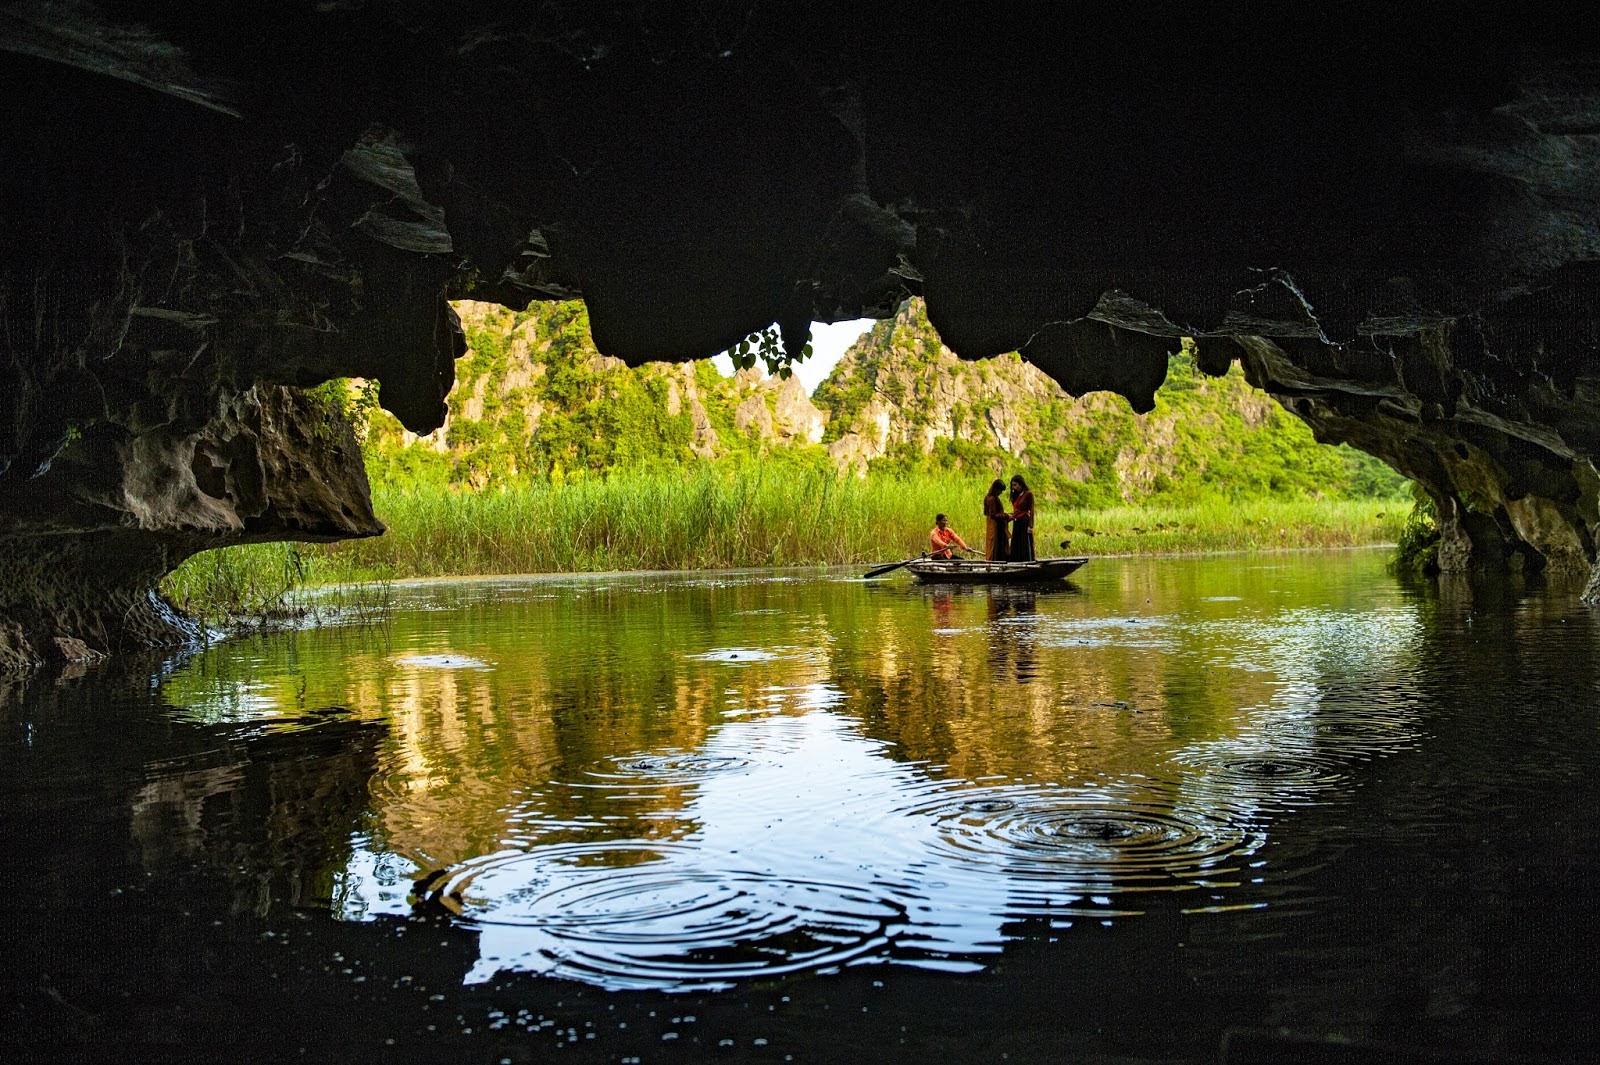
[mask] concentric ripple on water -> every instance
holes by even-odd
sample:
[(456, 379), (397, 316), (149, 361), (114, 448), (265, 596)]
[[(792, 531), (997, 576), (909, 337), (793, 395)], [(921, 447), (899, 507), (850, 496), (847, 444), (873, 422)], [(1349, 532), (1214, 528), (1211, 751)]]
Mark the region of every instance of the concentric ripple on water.
[(1339, 751), (1351, 757), (1372, 757), (1389, 755), (1414, 745), (1416, 738), (1415, 731), (1403, 723), (1382, 716), (1347, 713), (1319, 715), (1314, 724), (1319, 743), (1326, 748)]
[(1207, 794), (1218, 807), (1279, 808), (1313, 805), (1328, 800), (1326, 793), (1347, 783), (1351, 776), (1343, 759), (1315, 750), (1276, 749), (1263, 752), (1239, 752), (1213, 751), (1180, 759), (1185, 763), (1201, 770), (1192, 787), (1196, 792)]
[(617, 755), (607, 767), (591, 770), (588, 775), (601, 785), (633, 786), (643, 784), (673, 785), (694, 783), (710, 775), (749, 768), (752, 763), (749, 759), (730, 755), (719, 755), (700, 752), (665, 751), (648, 754)]
[(682, 844), (576, 844), (489, 855), (456, 869), (438, 891), (458, 901), (463, 921), (481, 931), (482, 968), (513, 968), (582, 980), (615, 989), (645, 988), (679, 990), (724, 988), (739, 980), (802, 971), (824, 971), (882, 953), (905, 919), (904, 910), (867, 886), (781, 878), (758, 870), (704, 866), (695, 850)]
[(938, 828), (936, 847), (943, 855), (968, 865), (989, 866), (1012, 878), (1055, 881), (1064, 890), (1169, 890), (1185, 887), (1254, 850), (1261, 842), (1256, 834), (1219, 816), (1182, 809), (1162, 802), (1157, 794), (1100, 795), (1041, 789), (1009, 788), (947, 796), (936, 806), (918, 811), (935, 818)]

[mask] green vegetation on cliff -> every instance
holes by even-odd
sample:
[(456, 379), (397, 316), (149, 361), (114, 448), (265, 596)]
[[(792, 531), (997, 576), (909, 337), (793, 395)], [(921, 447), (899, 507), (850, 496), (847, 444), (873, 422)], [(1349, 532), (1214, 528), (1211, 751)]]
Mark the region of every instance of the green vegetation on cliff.
[(375, 483), (405, 487), (425, 485), (478, 489), (541, 480), (558, 485), (611, 470), (690, 465), (712, 458), (757, 458), (779, 448), (802, 448), (821, 436), (823, 418), (808, 402), (797, 380), (766, 379), (753, 370), (725, 379), (708, 360), (682, 365), (651, 363), (633, 368), (598, 353), (590, 340), (587, 310), (581, 302), (537, 303), (520, 313), (489, 304), (458, 304), (470, 350), (457, 364), (457, 379), (448, 401), (450, 416), (444, 428), (422, 439), (406, 432), (394, 418), (379, 409), (369, 419), (365, 443), (369, 473)]
[(1402, 479), (1369, 455), (1317, 444), (1307, 426), (1247, 383), (1237, 365), (1219, 379), (1201, 375), (1187, 346), (1173, 355), (1153, 413), (1137, 416), (1122, 398), (1103, 393), (1074, 398), (1015, 355), (967, 363), (942, 346), (918, 299), (862, 336), (811, 398), (797, 383), (748, 370), (726, 379), (707, 361), (629, 367), (594, 350), (581, 302), (537, 304), (519, 313), (487, 304), (459, 304), (470, 347), (449, 400), (451, 416), (444, 430), (418, 440), (382, 411), (374, 412), (365, 444), (373, 482), (402, 488), (422, 484), (480, 489), (535, 479), (557, 484), (620, 469), (691, 466), (710, 460), (769, 460), (781, 451), (806, 464), (827, 461), (840, 470), (905, 479), (933, 471), (1026, 472), (1043, 500), (1064, 506), (1190, 505), (1212, 500), (1393, 498), (1405, 494)]
[(825, 439), (833, 455), (854, 460), (870, 471), (909, 474), (928, 469), (1025, 470), (1040, 495), (1061, 505), (1097, 508), (1143, 504), (1188, 505), (1210, 500), (1395, 498), (1404, 494), (1404, 480), (1378, 460), (1348, 448), (1319, 445), (1305, 424), (1246, 382), (1237, 364), (1219, 379), (1200, 374), (1188, 344), (1170, 358), (1167, 378), (1149, 415), (1136, 415), (1122, 397), (1102, 393), (1073, 398), (1015, 354), (966, 363), (942, 346), (920, 301), (912, 300), (892, 319), (880, 322), (851, 349), (813, 399), (830, 417)]

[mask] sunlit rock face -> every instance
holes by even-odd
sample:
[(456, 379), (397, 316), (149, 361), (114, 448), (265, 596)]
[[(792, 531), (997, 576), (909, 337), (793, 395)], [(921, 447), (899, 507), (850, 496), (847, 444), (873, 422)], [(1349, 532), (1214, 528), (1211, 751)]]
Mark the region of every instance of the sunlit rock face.
[[(1446, 565), (1586, 567), (1594, 557), (1600, 160), (1600, 29), (1587, 5), (1430, 19), (1406, 8), (1359, 18), (1284, 5), (1262, 12), (1040, 4), (999, 13), (981, 5), (746, 4), (644, 5), (137, 0), (108, 4), (0, 1), (0, 374), (0, 530), (34, 544), (115, 526), (126, 543), (163, 543), (195, 526), (219, 543), (258, 532), (217, 521), (163, 441), (190, 439), (257, 383), (304, 386), (347, 374), (380, 380), (383, 402), (415, 433), (439, 426), (462, 338), (447, 296), (507, 303), (582, 295), (600, 351), (629, 361), (706, 356), (775, 321), (797, 351), (810, 321), (887, 315), (918, 294), (948, 347), (969, 359), (1017, 350), (1073, 393), (1112, 388), (1147, 410), (1178, 336), (1198, 336), (1216, 367), (1233, 357), (1324, 435), (1382, 454), (1433, 492), (1446, 521)], [(334, 477), (354, 518), (284, 517), (275, 535), (353, 535), (372, 530), (360, 485)], [(158, 519), (121, 506), (105, 486), (132, 482), (175, 503)], [(72, 520), (40, 508), (35, 480), (47, 468)], [(86, 441), (94, 458), (62, 470), (58, 459)], [(302, 480), (320, 466), (306, 458), (283, 473)]]

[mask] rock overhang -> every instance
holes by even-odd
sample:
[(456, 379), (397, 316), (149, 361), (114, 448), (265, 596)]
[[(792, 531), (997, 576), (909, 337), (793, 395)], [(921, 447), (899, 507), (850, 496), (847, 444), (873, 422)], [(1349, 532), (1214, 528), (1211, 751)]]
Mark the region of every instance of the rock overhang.
[[(1592, 558), (1600, 359), (1600, 26), (1580, 5), (1498, 12), (1233, 9), (1224, 14), (1169, 5), (868, 9), (853, 5), (621, 5), (368, 2), (288, 3), (0, 3), (0, 98), (4, 98), (0, 312), (14, 384), (0, 401), (0, 528), (24, 529), (35, 512), (100, 508), (82, 524), (168, 534), (125, 502), (129, 483), (173, 476), (172, 492), (226, 490), (227, 476), (137, 459), (211, 432), (228, 399), (263, 385), (307, 386), (349, 374), (380, 379), (385, 404), (417, 432), (437, 426), (463, 339), (446, 299), (586, 298), (598, 347), (629, 362), (706, 356), (775, 321), (796, 348), (809, 321), (888, 316), (909, 295), (922, 295), (947, 345), (967, 358), (1018, 350), (1075, 393), (1109, 387), (1146, 408), (1179, 336), (1199, 337), (1202, 367), (1222, 371), (1233, 359), (1324, 436), (1373, 450), (1425, 484), (1447, 512), (1483, 512), (1458, 524), (1474, 562)], [(1563, 542), (1543, 552), (1551, 517), (1521, 520), (1530, 492), (1562, 514)], [(296, 517), (323, 536), (367, 520)]]

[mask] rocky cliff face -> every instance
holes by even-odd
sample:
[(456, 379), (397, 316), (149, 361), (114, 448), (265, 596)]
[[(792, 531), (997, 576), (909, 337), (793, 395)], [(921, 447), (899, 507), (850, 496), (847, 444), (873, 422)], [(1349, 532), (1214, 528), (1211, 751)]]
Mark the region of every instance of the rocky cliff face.
[[(611, 466), (733, 456), (756, 460), (776, 449), (822, 444), (838, 467), (864, 473), (869, 464), (959, 465), (972, 470), (1025, 471), (1055, 501), (1087, 506), (1133, 503), (1155, 496), (1351, 494), (1359, 472), (1364, 483), (1382, 479), (1351, 455), (1317, 445), (1306, 426), (1248, 383), (1237, 368), (1215, 380), (1197, 373), (1192, 344), (1175, 357), (1152, 412), (1136, 416), (1122, 398), (1103, 392), (1075, 398), (1014, 353), (972, 363), (943, 346), (920, 299), (912, 299), (855, 344), (811, 399), (795, 378), (785, 380), (750, 368), (725, 379), (707, 363), (627, 365), (594, 349), (582, 303), (538, 304), (516, 314), (494, 304), (457, 302), (468, 340), (444, 428), (419, 438), (380, 415), (367, 444), (379, 464), (405, 478), (435, 475), (481, 487), (498, 478), (528, 473), (556, 478)], [(438, 462), (418, 462), (419, 447)]]
[(537, 303), (517, 314), (490, 302), (460, 301), (454, 304), (469, 342), (448, 402), (450, 413), (441, 427), (421, 437), (380, 419), (376, 446), (427, 446), (449, 459), (455, 479), (480, 485), (497, 476), (591, 468), (645, 458), (673, 461), (761, 453), (764, 448), (819, 443), (828, 418), (807, 396), (798, 378), (781, 379), (750, 368), (725, 379), (707, 360), (687, 363), (648, 362), (636, 367), (599, 353), (592, 344), (586, 308), (579, 302)]
[(33, 507), (32, 477), (78, 441), (119, 438), (67, 493), (95, 496), (105, 484), (177, 479), (157, 495), (184, 496), (187, 475), (137, 442), (152, 432), (187, 438), (257, 383), (306, 387), (339, 375), (381, 380), (385, 405), (414, 433), (440, 426), (461, 337), (447, 297), (505, 303), (585, 297), (599, 351), (632, 363), (705, 357), (774, 322), (797, 351), (810, 321), (886, 316), (917, 294), (950, 350), (973, 359), (1015, 351), (1074, 395), (1109, 388), (1148, 411), (1179, 336), (1199, 337), (1209, 367), (1233, 358), (1323, 433), (1392, 458), (1433, 492), (1450, 528), (1450, 565), (1556, 564), (1592, 559), (1600, 354), (1600, 33), (1589, 5), (1487, 5), (1443, 19), (1398, 6), (1352, 18), (1340, 8), (1044, 5), (1003, 9), (935, 3), (908, 20), (898, 8), (855, 4), (541, 5), (535, 13), (488, 2), (245, 3), (240, 0), (1, 1), (0, 13), (0, 359), (0, 521), (45, 558), (44, 538), (92, 534)]
[(1173, 357), (1167, 379), (1148, 414), (1135, 414), (1124, 399), (1104, 391), (1073, 398), (1058, 383), (1013, 353), (977, 362), (962, 360), (940, 341), (920, 300), (912, 299), (853, 346), (815, 396), (830, 417), (827, 432), (830, 453), (842, 465), (862, 470), (872, 461), (939, 457), (1002, 474), (1024, 467), (1048, 479), (1053, 494), (1083, 506), (1133, 503), (1163, 492), (1265, 495), (1319, 492), (1337, 496), (1350, 489), (1347, 460), (1316, 445), (1310, 433), (1268, 395), (1250, 386), (1238, 369), (1211, 378), (1197, 372), (1192, 343)]
[(180, 420), (127, 424), (108, 420), (75, 430), (47, 462), (13, 483), (0, 513), (0, 553), (8, 562), (0, 588), (0, 670), (51, 659), (91, 659), (126, 648), (192, 641), (198, 632), (153, 590), (160, 577), (194, 552), (223, 544), (287, 539), (332, 540), (374, 535), (384, 530), (370, 508), (360, 449), (347, 423), (324, 398), (281, 386), (262, 385), (226, 394), (209, 417), (195, 427)]
[(1600, 519), (1600, 481), (1594, 465), (1594, 432), (1581, 410), (1594, 410), (1600, 382), (1584, 374), (1593, 353), (1569, 347), (1550, 351), (1541, 340), (1524, 365), (1512, 352), (1526, 332), (1512, 320), (1488, 316), (1395, 341), (1387, 353), (1312, 339), (1241, 337), (1232, 341), (1251, 381), (1274, 394), (1324, 441), (1349, 443), (1378, 457), (1425, 487), (1436, 503), (1442, 537), (1438, 563), (1446, 571), (1495, 571), (1518, 567), (1580, 577), (1594, 566)]
[(913, 299), (850, 349), (817, 394), (830, 409), (829, 451), (838, 463), (864, 471), (868, 462), (898, 453), (930, 454), (940, 441), (960, 441), (1022, 460), (1031, 445), (1061, 438), (1088, 413), (1111, 399), (1099, 394), (1076, 402), (1053, 380), (1012, 353), (980, 362), (966, 362), (944, 345), (929, 323), (923, 301)]

